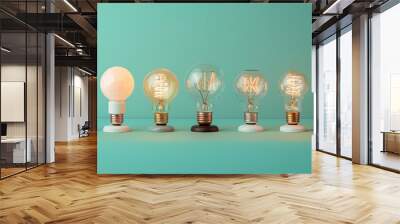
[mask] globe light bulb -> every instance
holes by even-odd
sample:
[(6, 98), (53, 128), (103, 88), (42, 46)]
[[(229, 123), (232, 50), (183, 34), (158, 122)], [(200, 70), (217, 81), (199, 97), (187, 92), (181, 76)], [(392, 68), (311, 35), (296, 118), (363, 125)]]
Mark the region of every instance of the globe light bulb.
[(221, 72), (215, 67), (211, 65), (199, 65), (190, 72), (186, 80), (186, 87), (191, 94), (196, 98), (197, 104), (197, 119), (198, 125), (192, 126), (191, 130), (195, 132), (214, 132), (218, 131), (218, 127), (214, 125), (211, 125), (212, 121), (212, 101), (218, 91), (222, 85), (221, 76)]
[(283, 79), (281, 83), (281, 90), (285, 96), (285, 106), (287, 125), (281, 126), (280, 130), (284, 132), (297, 132), (304, 131), (305, 127), (299, 124), (300, 120), (301, 101), (303, 97), (307, 90), (307, 83), (304, 75), (300, 73), (294, 72), (289, 72)]
[(152, 101), (153, 105), (154, 113), (154, 121), (156, 126), (150, 128), (151, 131), (162, 132), (167, 132), (175, 130), (172, 126), (167, 126), (168, 120), (168, 106), (170, 102), (174, 99), (177, 94), (179, 86), (179, 83), (175, 75), (170, 70), (161, 68), (162, 69), (157, 69), (147, 74), (145, 78), (143, 83), (144, 91), (148, 98)]
[(124, 132), (129, 131), (128, 125), (123, 125), (124, 115), (126, 111), (126, 106), (125, 101), (131, 94), (134, 88), (134, 79), (132, 75), (127, 68), (116, 66), (107, 69), (103, 74), (100, 81), (100, 87), (103, 94), (109, 101), (108, 106), (108, 110), (110, 115), (111, 121), (111, 125), (108, 125), (103, 128), (103, 132)]
[(244, 114), (244, 125), (239, 126), (238, 131), (243, 132), (259, 132), (265, 129), (257, 124), (258, 118), (258, 108), (259, 100), (266, 95), (268, 88), (268, 81), (264, 78), (262, 73), (257, 70), (246, 70), (240, 73), (236, 81), (236, 88), (237, 92), (245, 98), (245, 104), (246, 108)]

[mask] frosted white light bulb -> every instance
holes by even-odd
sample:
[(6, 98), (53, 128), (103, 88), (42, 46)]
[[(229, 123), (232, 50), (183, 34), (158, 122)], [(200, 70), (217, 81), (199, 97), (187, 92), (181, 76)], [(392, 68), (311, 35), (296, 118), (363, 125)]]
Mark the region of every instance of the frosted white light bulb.
[(106, 132), (123, 132), (129, 130), (129, 129), (126, 125), (122, 125), (123, 121), (123, 115), (126, 110), (125, 100), (130, 96), (134, 88), (134, 80), (133, 76), (127, 68), (116, 66), (108, 69), (104, 72), (101, 78), (100, 83), (100, 87), (103, 94), (109, 101), (108, 105), (108, 109), (111, 119), (111, 126), (105, 126), (103, 130)]

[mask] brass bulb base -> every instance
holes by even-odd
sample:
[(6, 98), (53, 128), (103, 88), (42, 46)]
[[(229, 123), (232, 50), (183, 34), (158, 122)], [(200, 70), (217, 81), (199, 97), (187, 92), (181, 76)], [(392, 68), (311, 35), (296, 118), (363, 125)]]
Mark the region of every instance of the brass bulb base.
[(252, 125), (257, 123), (258, 119), (258, 112), (244, 112), (244, 122), (247, 124)]
[(191, 127), (191, 131), (194, 132), (218, 132), (219, 130), (219, 128), (217, 126), (213, 125), (211, 125), (212, 121), (212, 112), (197, 112), (197, 119), (198, 125), (194, 125)]
[(110, 114), (110, 120), (111, 124), (115, 126), (119, 126), (123, 123), (124, 119), (124, 114)]
[(287, 113), (286, 111), (286, 116), (287, 124), (290, 125), (297, 125), (300, 121), (300, 112), (294, 111), (288, 111)]
[(212, 122), (212, 112), (197, 112), (197, 121), (200, 126), (210, 126)]
[(166, 125), (168, 122), (168, 113), (166, 112), (155, 112), (154, 115), (154, 121), (156, 125)]

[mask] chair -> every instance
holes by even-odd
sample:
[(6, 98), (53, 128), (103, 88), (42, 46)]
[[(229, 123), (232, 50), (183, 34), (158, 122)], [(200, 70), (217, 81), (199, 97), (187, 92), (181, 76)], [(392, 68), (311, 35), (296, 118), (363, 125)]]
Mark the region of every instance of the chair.
[(89, 121), (85, 121), (85, 122), (80, 128), (80, 125), (78, 125), (79, 133), (79, 138), (84, 137), (88, 137), (89, 135), (90, 124)]

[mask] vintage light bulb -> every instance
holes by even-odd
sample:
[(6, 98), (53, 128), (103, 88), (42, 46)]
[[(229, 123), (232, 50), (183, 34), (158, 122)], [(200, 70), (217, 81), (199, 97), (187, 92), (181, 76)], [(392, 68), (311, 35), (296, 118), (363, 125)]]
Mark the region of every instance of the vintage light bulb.
[(264, 96), (265, 96), (268, 88), (267, 80), (263, 77), (262, 73), (257, 70), (246, 70), (241, 72), (238, 77), (236, 81), (236, 88), (239, 93), (245, 98), (245, 104), (246, 108), (244, 114), (244, 120), (245, 124), (238, 127), (238, 131), (243, 132), (259, 132), (265, 129), (261, 126), (257, 125), (258, 117), (258, 100)]
[(300, 120), (301, 101), (304, 95), (307, 90), (307, 83), (304, 75), (300, 73), (294, 72), (289, 72), (284, 78), (281, 83), (281, 90), (285, 96), (285, 107), (287, 124), (280, 127), (281, 132), (300, 132), (305, 130), (304, 126), (299, 124)]
[(147, 74), (144, 80), (143, 84), (145, 93), (152, 102), (154, 111), (154, 118), (155, 126), (150, 128), (151, 131), (162, 132), (167, 132), (175, 130), (172, 126), (167, 126), (168, 120), (168, 106), (170, 102), (174, 99), (177, 94), (179, 86), (179, 83), (176, 77), (170, 70), (161, 68), (162, 69), (157, 69)]
[(108, 125), (103, 128), (103, 132), (125, 132), (130, 130), (127, 125), (123, 125), (124, 115), (126, 111), (126, 105), (125, 101), (131, 94), (134, 88), (134, 79), (132, 75), (128, 69), (122, 67), (116, 66), (107, 69), (103, 74), (100, 81), (100, 87), (103, 94), (109, 101), (108, 106), (108, 110), (110, 115), (111, 121), (111, 125)]
[(217, 126), (211, 125), (212, 121), (212, 101), (214, 97), (220, 88), (222, 84), (221, 77), (221, 73), (218, 69), (211, 65), (199, 65), (190, 72), (186, 80), (186, 87), (191, 94), (196, 98), (197, 104), (197, 119), (198, 125), (192, 126), (191, 131), (198, 132), (215, 132), (219, 130)]

